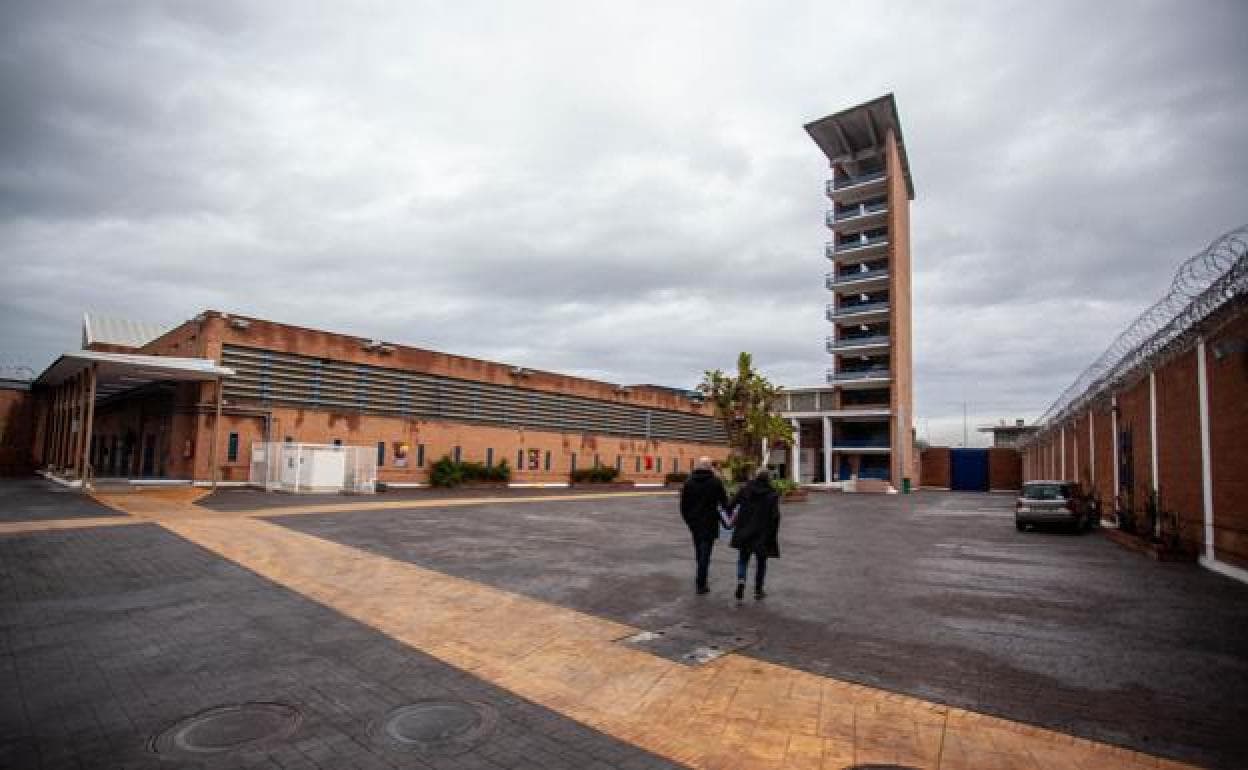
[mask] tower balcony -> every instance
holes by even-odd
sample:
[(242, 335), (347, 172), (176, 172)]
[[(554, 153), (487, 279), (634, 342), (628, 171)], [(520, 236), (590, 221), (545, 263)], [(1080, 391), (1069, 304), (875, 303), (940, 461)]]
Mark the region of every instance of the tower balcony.
[(826, 194), (831, 200), (841, 203), (849, 203), (884, 193), (887, 189), (888, 174), (883, 170), (852, 176), (839, 176), (827, 181), (825, 187)]
[(892, 338), (888, 335), (869, 335), (856, 337), (843, 337), (839, 339), (831, 336), (826, 337), (826, 349), (828, 353), (846, 353), (863, 354), (888, 352)]
[(837, 322), (842, 321), (852, 321), (856, 323), (864, 323), (889, 319), (890, 303), (886, 301), (871, 302), (840, 305), (826, 304), (826, 320)]
[(827, 289), (832, 290), (850, 289), (861, 290), (867, 290), (887, 288), (889, 284), (890, 270), (886, 267), (862, 271), (829, 272), (825, 274), (825, 284)]
[(876, 387), (891, 380), (891, 370), (887, 367), (873, 367), (860, 369), (827, 369), (826, 378), (827, 383), (840, 386)]
[(849, 241), (832, 241), (827, 243), (825, 247), (825, 253), (828, 259), (835, 261), (846, 259), (872, 259), (887, 256), (890, 242), (887, 234), (870, 237), (863, 236)]
[(881, 226), (886, 223), (889, 208), (886, 200), (855, 203), (844, 206), (836, 206), (826, 212), (825, 221), (828, 227), (838, 232), (849, 232), (863, 230)]

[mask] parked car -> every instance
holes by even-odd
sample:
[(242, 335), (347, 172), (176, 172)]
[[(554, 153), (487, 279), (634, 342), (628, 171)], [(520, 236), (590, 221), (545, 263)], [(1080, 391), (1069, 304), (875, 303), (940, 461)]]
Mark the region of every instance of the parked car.
[(1056, 480), (1037, 480), (1024, 483), (1020, 497), (1016, 501), (1015, 516), (1016, 528), (1022, 532), (1028, 525), (1045, 524), (1069, 524), (1079, 530), (1089, 529), (1097, 523), (1099, 517), (1094, 503), (1083, 492), (1077, 482)]

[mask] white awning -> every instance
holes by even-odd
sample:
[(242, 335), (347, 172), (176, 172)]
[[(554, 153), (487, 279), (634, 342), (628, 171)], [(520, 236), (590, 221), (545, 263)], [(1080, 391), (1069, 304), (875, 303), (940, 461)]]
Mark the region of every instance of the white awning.
[(234, 369), (220, 366), (210, 359), (196, 358), (184, 358), (89, 351), (84, 350), (64, 353), (33, 382), (37, 386), (57, 386), (80, 374), (92, 366), (96, 366), (96, 393), (98, 399), (157, 382), (193, 382), (212, 381), (234, 375)]

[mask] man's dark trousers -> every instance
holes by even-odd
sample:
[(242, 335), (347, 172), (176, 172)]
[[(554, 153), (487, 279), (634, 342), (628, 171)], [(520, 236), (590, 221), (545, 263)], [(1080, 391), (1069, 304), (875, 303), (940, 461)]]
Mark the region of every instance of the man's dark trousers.
[(699, 590), (708, 588), (709, 569), (715, 538), (703, 539), (695, 537), (693, 541), (697, 566), (696, 577), (696, 586)]

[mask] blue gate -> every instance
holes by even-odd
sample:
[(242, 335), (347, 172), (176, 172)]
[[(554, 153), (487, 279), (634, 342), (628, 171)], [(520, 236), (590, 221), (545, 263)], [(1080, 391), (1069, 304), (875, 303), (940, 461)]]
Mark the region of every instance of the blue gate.
[(950, 449), (950, 465), (951, 489), (966, 491), (989, 491), (989, 453), (987, 449), (965, 449)]

